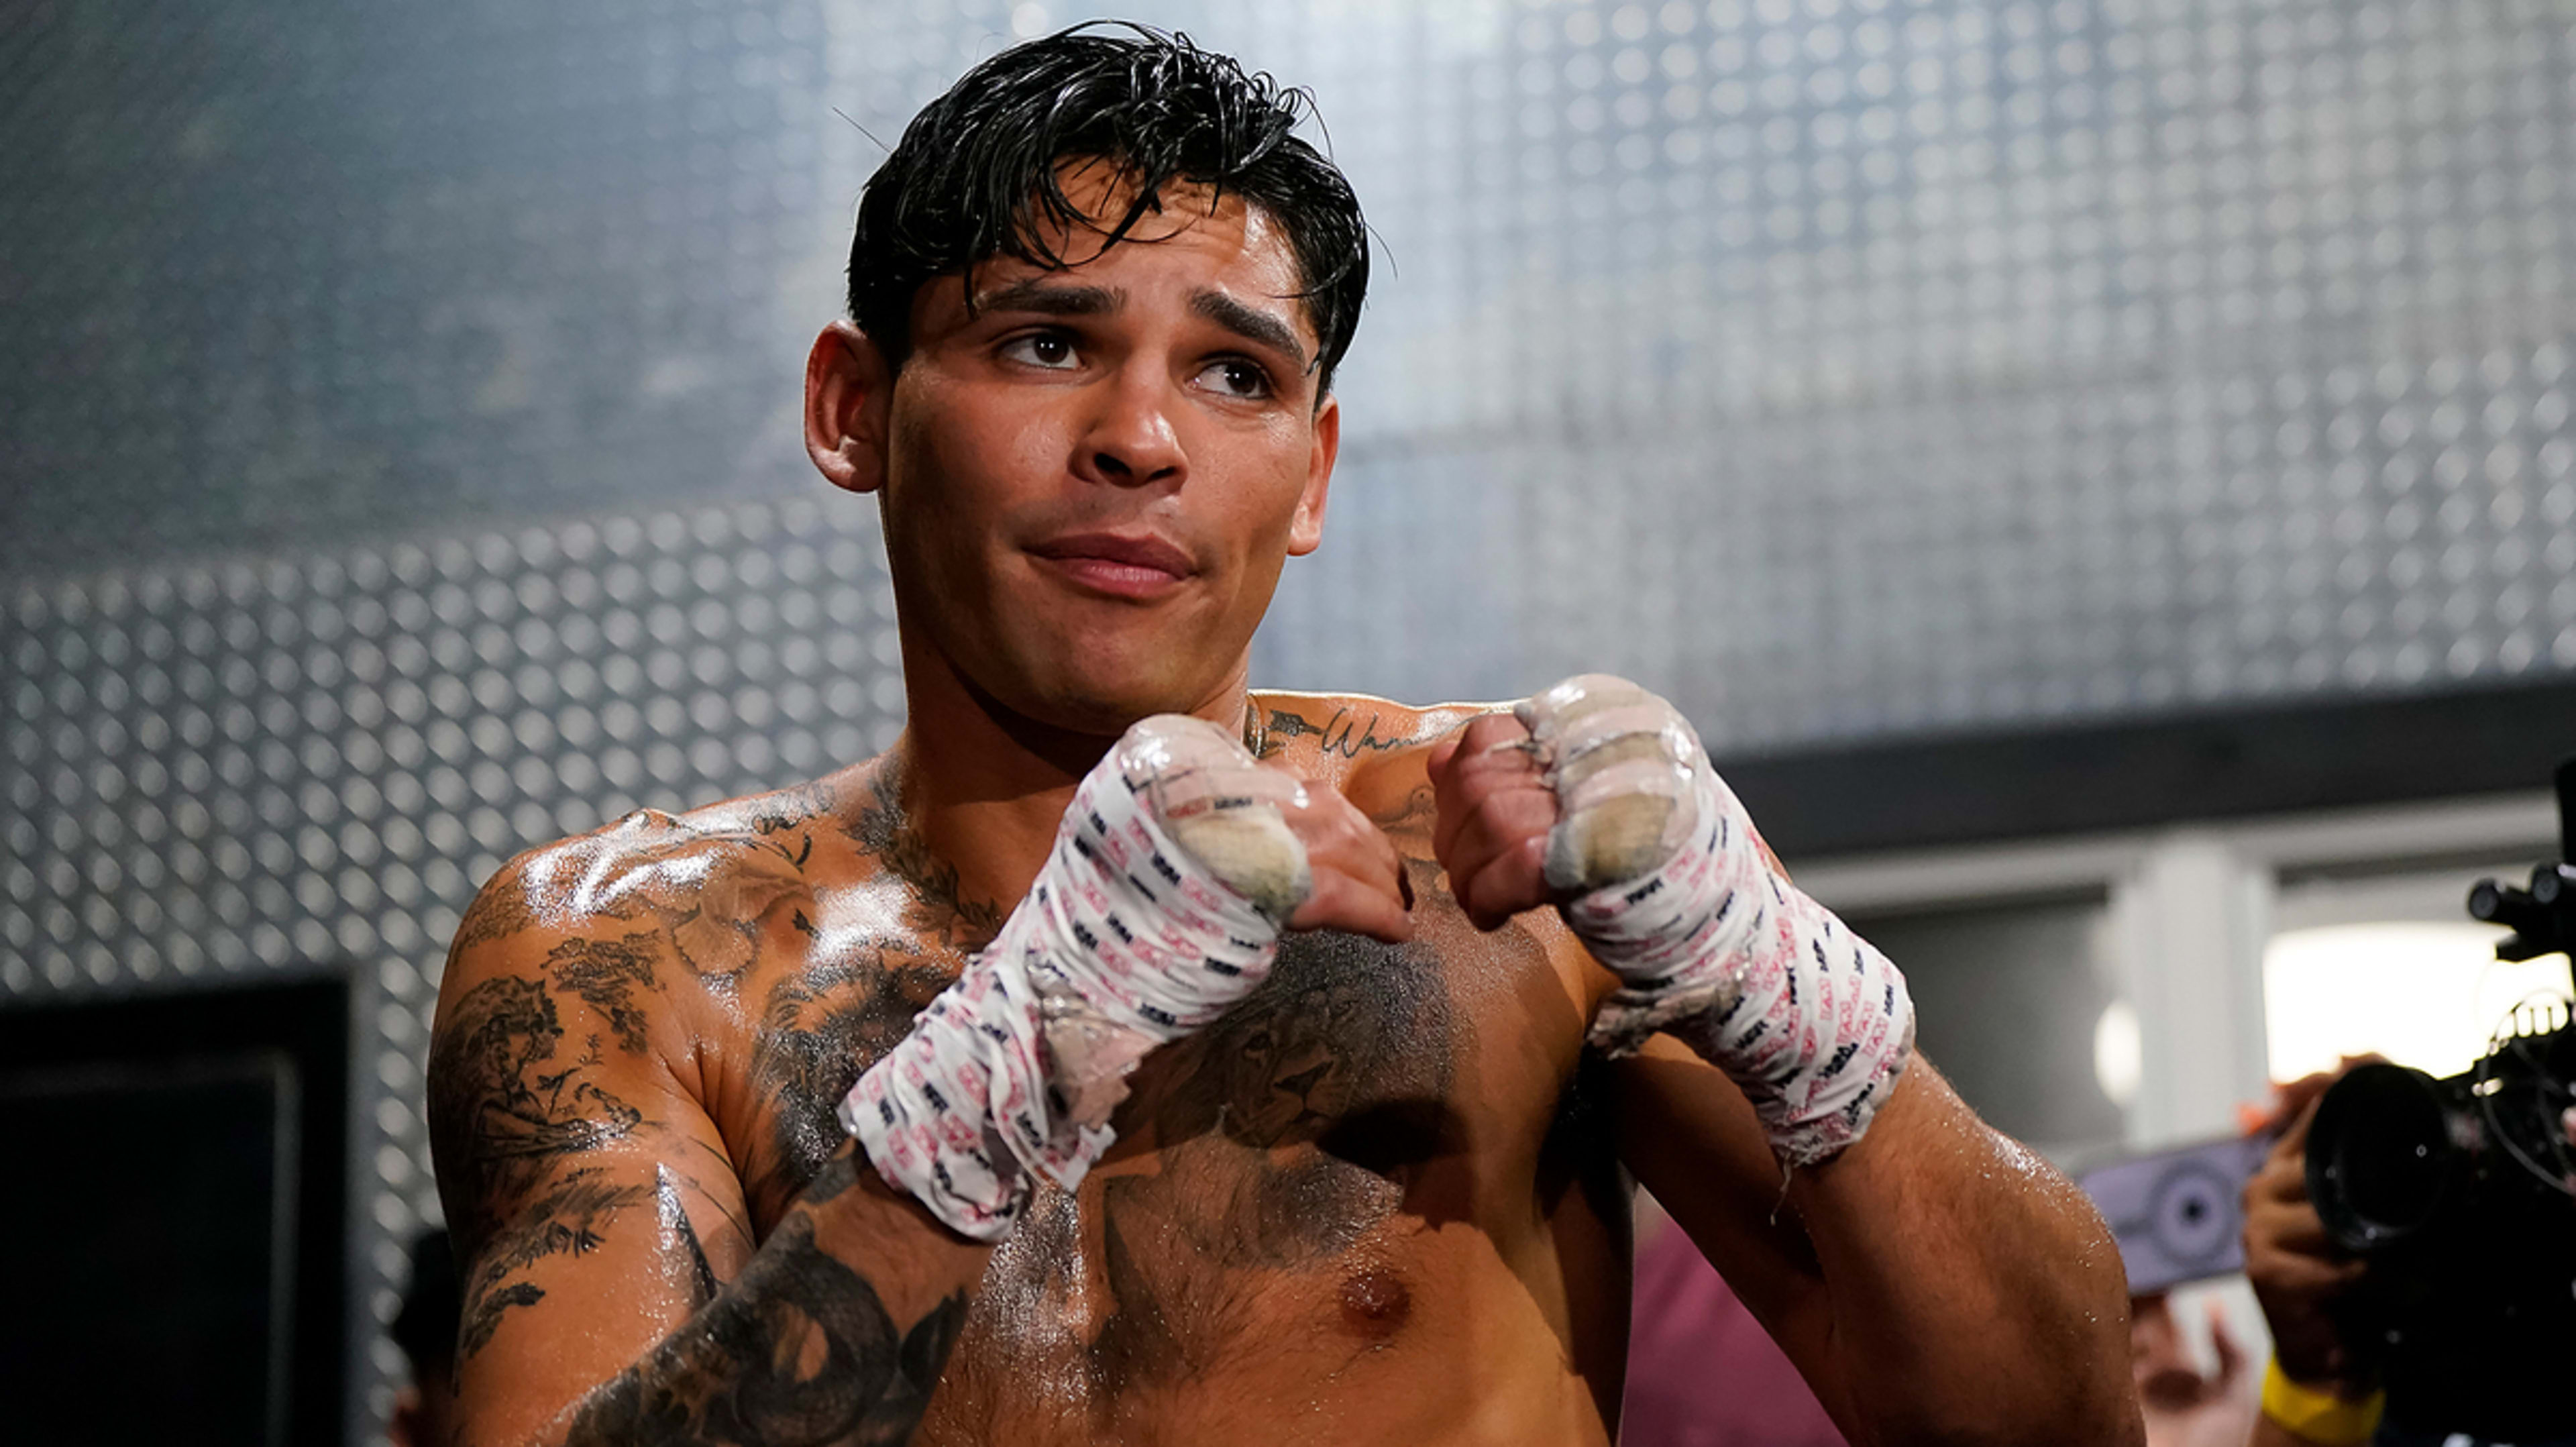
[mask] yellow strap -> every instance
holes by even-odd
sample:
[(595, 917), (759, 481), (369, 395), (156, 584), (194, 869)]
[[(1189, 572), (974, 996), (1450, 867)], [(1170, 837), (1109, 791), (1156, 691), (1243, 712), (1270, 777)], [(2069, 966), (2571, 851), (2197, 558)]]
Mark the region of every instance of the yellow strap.
[(2375, 1391), (2360, 1401), (2347, 1400), (2297, 1383), (2285, 1376), (2276, 1358), (2266, 1366), (2260, 1404), (2264, 1415), (2290, 1432), (2321, 1447), (2360, 1447), (2371, 1439), (2380, 1422), (2385, 1407), (2385, 1391)]

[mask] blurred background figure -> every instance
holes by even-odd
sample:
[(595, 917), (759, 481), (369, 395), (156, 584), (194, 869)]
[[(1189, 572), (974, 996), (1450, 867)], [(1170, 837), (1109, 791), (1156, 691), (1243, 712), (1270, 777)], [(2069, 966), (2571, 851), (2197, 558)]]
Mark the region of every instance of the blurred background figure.
[(2253, 1432), (2259, 1409), (2256, 1372), (2232, 1334), (2223, 1312), (2212, 1302), (2206, 1320), (2212, 1363), (2204, 1367), (2175, 1317), (2170, 1293), (2159, 1293), (2131, 1298), (2133, 1368), (2146, 1423), (2148, 1447), (2245, 1447)]
[(449, 1234), (442, 1228), (423, 1232), (413, 1243), (410, 1254), (411, 1278), (389, 1332), (410, 1366), (410, 1381), (395, 1390), (394, 1407), (385, 1432), (390, 1447), (450, 1447), (454, 1440), (454, 1362), (461, 1316), (461, 1287)]
[[(2386, 1081), (2397, 1068), (2380, 1060), (2350, 1060), (2282, 1088), (2269, 1126), (2279, 1138), (2246, 1189), (2245, 1266), (2274, 1345), (2255, 1446), (2478, 1447), (2504, 1440), (2539, 1447), (2576, 1444), (2576, 1409), (2568, 1408), (2557, 1371), (2573, 1336), (2565, 1291), (2576, 1223), (2576, 1177), (2530, 1183), (2504, 1155), (2494, 1116), (2485, 1133), (2451, 1130), (2456, 1148), (2476, 1163), (2448, 1176), (2439, 1201), (2415, 1219), (2416, 1231), (2359, 1251), (2345, 1238), (2356, 1216), (2398, 1198), (2374, 1182), (2356, 1191), (2338, 1183), (2324, 1210), (2315, 1195), (2315, 1155), (2353, 1164), (2390, 1154), (2411, 1165), (2424, 1159), (2394, 1138), (2409, 1125), (2378, 1096), (2338, 1091), (2357, 1072)], [(2562, 1083), (2543, 1111), (2556, 1146), (2576, 1139)], [(2510, 1083), (2489, 1097), (2514, 1105)], [(2356, 1106), (2372, 1115), (2356, 1125)]]
[(1635, 1278), (1627, 1385), (1619, 1436), (1622, 1447), (1844, 1447), (1845, 1440), (1796, 1369), (1757, 1320), (1651, 1196), (1638, 1195)]

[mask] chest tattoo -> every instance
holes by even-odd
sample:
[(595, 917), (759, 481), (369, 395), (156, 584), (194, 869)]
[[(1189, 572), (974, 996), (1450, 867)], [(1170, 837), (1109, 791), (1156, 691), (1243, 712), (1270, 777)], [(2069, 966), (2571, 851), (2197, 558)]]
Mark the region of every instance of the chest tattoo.
[[(1149, 1133), (1155, 1147), (1150, 1170), (1103, 1172), (1074, 1197), (1046, 1191), (988, 1272), (961, 1350), (982, 1361), (1012, 1360), (1032, 1348), (1074, 1360), (1086, 1395), (1104, 1406), (1135, 1390), (1181, 1381), (1239, 1351), (1257, 1302), (1284, 1275), (1341, 1271), (1375, 1231), (1400, 1211), (1442, 1215), (1431, 1179), (1436, 1161), (1462, 1148), (1460, 1117), (1451, 1099), (1466, 1029), (1433, 954), (1335, 933), (1289, 936), (1266, 983), (1206, 1030), (1146, 1063), (1118, 1123), (1122, 1136)], [(1400, 1286), (1374, 1276), (1367, 1302), (1373, 1322), (1384, 1322)]]

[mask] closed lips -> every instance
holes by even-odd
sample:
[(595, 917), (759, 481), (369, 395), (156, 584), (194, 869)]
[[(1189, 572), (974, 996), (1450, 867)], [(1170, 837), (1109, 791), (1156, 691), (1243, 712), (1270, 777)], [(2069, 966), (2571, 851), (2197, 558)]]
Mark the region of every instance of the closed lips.
[(1177, 547), (1151, 536), (1128, 537), (1109, 534), (1089, 534), (1056, 539), (1036, 545), (1030, 550), (1040, 557), (1069, 562), (1094, 561), (1158, 571), (1176, 577), (1185, 577), (1196, 571), (1191, 558)]

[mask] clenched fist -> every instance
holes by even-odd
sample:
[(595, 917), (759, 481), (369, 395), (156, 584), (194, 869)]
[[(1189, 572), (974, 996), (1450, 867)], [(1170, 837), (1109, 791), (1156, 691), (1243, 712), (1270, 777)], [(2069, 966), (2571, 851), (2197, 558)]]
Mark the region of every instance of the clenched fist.
[(1435, 796), (1434, 852), (1462, 909), (1479, 929), (1492, 930), (1522, 911), (1562, 900), (1546, 882), (1543, 871), (1549, 835), (1560, 818), (1560, 807), (1530, 744), (1530, 731), (1510, 713), (1492, 713), (1475, 718), (1464, 729), (1435, 746), (1428, 765)]
[(1621, 981), (1599, 1006), (1586, 1038), (1613, 1058), (1632, 1053), (1654, 1032), (1675, 1035), (1742, 1087), (1783, 1163), (1794, 1166), (1828, 1158), (1860, 1138), (1911, 1056), (1912, 1003), (1895, 966), (1787, 880), (1681, 714), (1666, 701), (1623, 679), (1587, 674), (1567, 680), (1501, 714), (1476, 718), (1429, 760), (1435, 798), (1434, 849), (1470, 922), (1490, 930), (1521, 911), (1552, 903), (1587, 950)]
[(1526, 908), (1567, 903), (1594, 889), (1643, 877), (1676, 853), (1696, 819), (1692, 770), (1703, 759), (1698, 741), (1669, 704), (1630, 682), (1602, 675), (1582, 675), (1565, 681), (1504, 713), (1484, 715), (1435, 748), (1429, 764), (1437, 811), (1433, 845), (1457, 899), (1478, 928), (1492, 929)]

